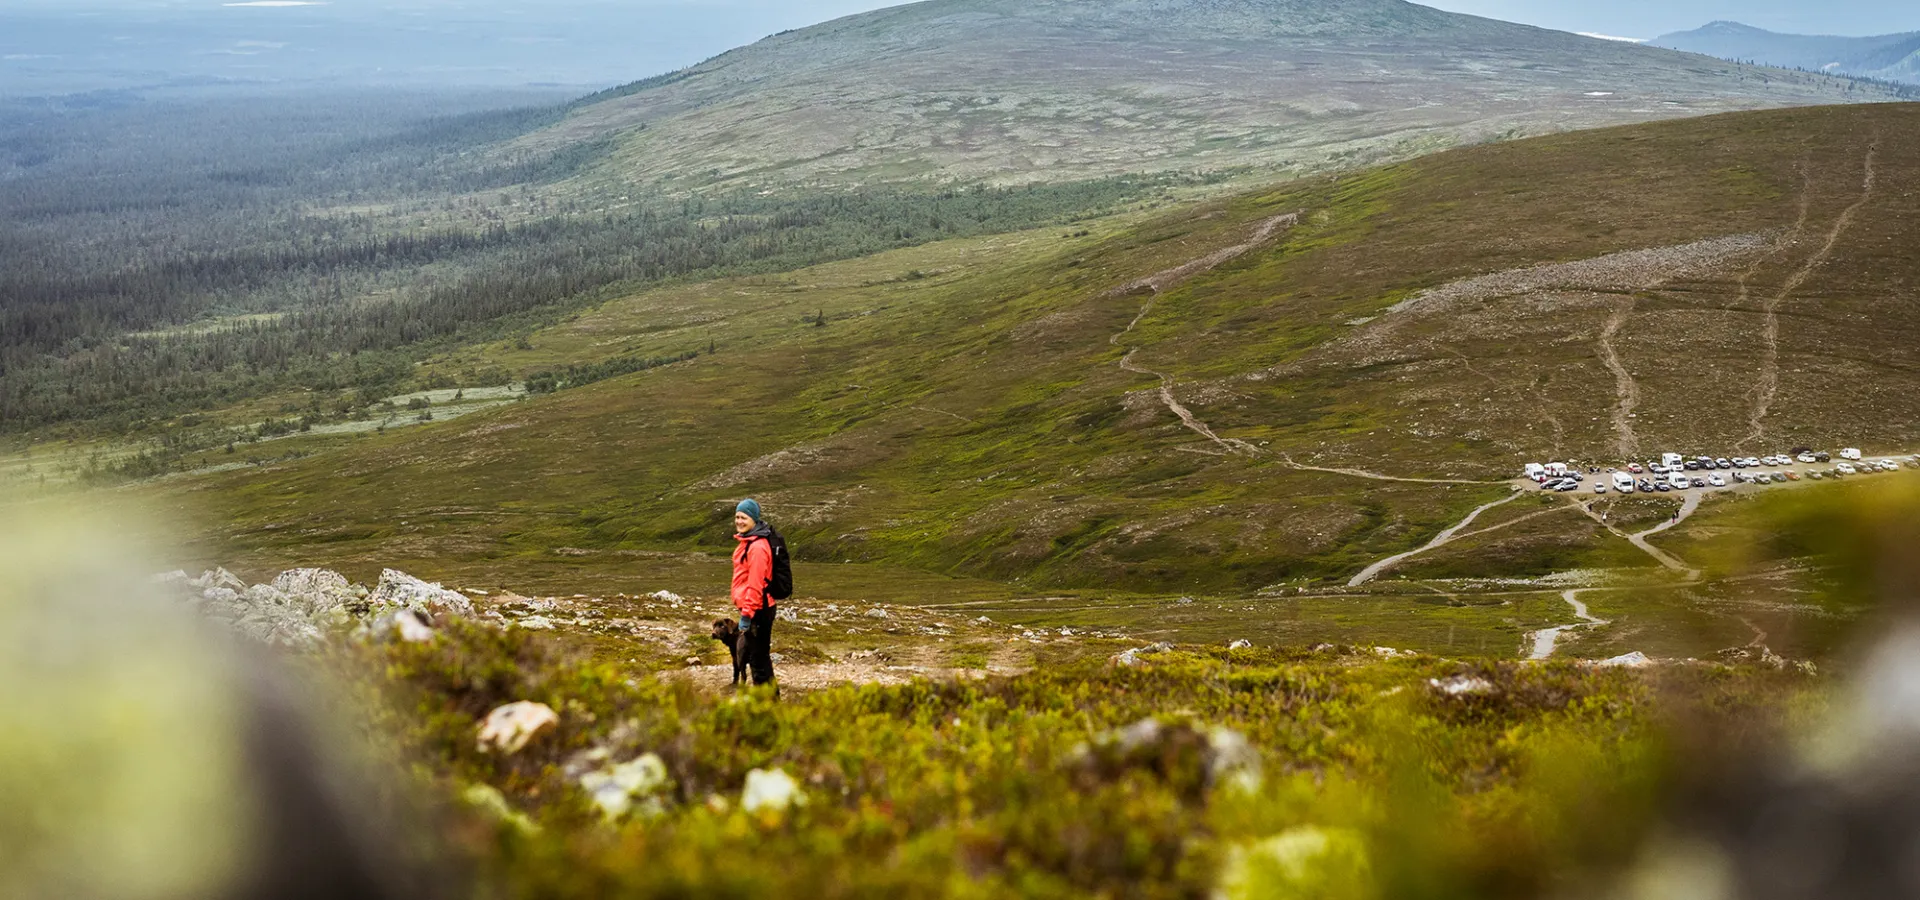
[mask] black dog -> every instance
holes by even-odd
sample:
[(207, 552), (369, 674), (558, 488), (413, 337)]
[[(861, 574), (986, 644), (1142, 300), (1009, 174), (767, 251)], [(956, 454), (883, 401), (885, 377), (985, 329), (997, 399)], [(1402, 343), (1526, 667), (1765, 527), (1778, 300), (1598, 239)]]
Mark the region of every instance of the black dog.
[(737, 686), (746, 678), (749, 632), (740, 628), (738, 622), (732, 619), (720, 619), (713, 623), (711, 636), (728, 647), (732, 660), (733, 684)]

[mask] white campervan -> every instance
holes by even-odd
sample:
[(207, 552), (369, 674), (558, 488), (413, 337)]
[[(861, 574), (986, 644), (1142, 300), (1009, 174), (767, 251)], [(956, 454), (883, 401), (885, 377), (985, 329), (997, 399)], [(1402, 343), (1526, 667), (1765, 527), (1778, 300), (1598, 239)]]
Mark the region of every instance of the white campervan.
[(1633, 493), (1635, 489), (1635, 483), (1633, 478), (1629, 473), (1623, 472), (1616, 472), (1613, 476), (1613, 485), (1615, 489), (1621, 493)]
[(1684, 466), (1685, 459), (1683, 455), (1676, 453), (1662, 453), (1662, 465), (1671, 470)]
[(1524, 469), (1525, 477), (1536, 481), (1540, 480), (1545, 476), (1546, 468), (1542, 465), (1538, 463), (1526, 463)]
[(1854, 461), (1858, 461), (1863, 458), (1863, 454), (1861, 450), (1857, 448), (1846, 448), (1841, 451), (1840, 455), (1842, 459)]

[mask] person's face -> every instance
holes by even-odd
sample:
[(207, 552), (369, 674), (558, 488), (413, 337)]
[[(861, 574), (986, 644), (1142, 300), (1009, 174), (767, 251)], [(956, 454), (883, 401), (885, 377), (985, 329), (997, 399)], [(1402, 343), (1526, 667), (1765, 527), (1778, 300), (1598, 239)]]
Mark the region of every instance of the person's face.
[(734, 523), (737, 534), (744, 534), (749, 531), (754, 527), (754, 520), (747, 514), (743, 512), (735, 512)]

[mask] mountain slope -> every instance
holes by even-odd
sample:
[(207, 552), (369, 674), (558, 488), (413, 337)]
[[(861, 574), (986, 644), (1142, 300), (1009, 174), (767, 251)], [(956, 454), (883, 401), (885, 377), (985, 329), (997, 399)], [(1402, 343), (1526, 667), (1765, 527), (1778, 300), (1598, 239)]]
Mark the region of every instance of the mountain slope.
[(1652, 41), (1652, 45), (1729, 59), (1744, 60), (1768, 65), (1920, 84), (1920, 32), (1864, 37), (1819, 36), (1777, 33), (1735, 22), (1717, 21), (1696, 30), (1665, 35)]
[[(859, 574), (858, 566), (1094, 590), (1246, 592), (1278, 585), (1342, 585), (1373, 562), (1422, 547), (1474, 510), (1502, 499), (1521, 462), (1553, 457), (1611, 466), (1655, 451), (1776, 453), (1796, 445), (1920, 450), (1920, 271), (1908, 249), (1920, 240), (1909, 184), (1920, 175), (1920, 105), (1875, 105), (1732, 115), (1543, 138), (1456, 151), (1350, 176), (1321, 178), (1082, 234), (1044, 231), (921, 249), (791, 273), (661, 289), (621, 300), (531, 337), (531, 349), (489, 344), (438, 363), (449, 374), (497, 365), (519, 370), (718, 347), (717, 353), (399, 435), (366, 438), (324, 456), (180, 482), (161, 494), (212, 524), (199, 544), (207, 559), (272, 568), (306, 560), (361, 573), (382, 563), (460, 579), (590, 578), (614, 591), (637, 571), (669, 572), (695, 585), (739, 495), (757, 495), (787, 531), (816, 584), (861, 585), (862, 596), (956, 597), (979, 588)], [(1556, 498), (1532, 495), (1482, 512), (1442, 553), (1407, 564), (1405, 573), (1494, 577), (1595, 566), (1661, 572), (1661, 563), (1608, 530), (1663, 521), (1679, 507), (1665, 495), (1622, 501), (1603, 525)]]
[(1316, 168), (1406, 156), (1463, 141), (1749, 108), (1887, 98), (1886, 92), (1814, 76), (1793, 75), (1435, 10), (1396, 0), (932, 0), (841, 19), (772, 37), (679, 72), (623, 88), (581, 104), (566, 121), (523, 140), (521, 149), (545, 149), (613, 135), (619, 138), (603, 177), (687, 186), (719, 182), (748, 185), (922, 178), (1017, 181), (1165, 169)]

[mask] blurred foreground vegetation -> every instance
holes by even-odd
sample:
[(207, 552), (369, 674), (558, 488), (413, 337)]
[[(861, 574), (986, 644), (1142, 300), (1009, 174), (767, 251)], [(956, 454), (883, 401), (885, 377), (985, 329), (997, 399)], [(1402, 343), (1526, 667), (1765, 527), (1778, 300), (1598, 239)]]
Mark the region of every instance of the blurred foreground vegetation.
[[(1698, 666), (1650, 671), (1459, 662), (1332, 647), (1282, 652), (1249, 649), (1163, 652), (1136, 668), (1084, 660), (1008, 678), (888, 687), (850, 685), (802, 695), (706, 696), (673, 679), (630, 681), (605, 668), (570, 662), (551, 644), (522, 630), (465, 628), (426, 644), (363, 648), (340, 660), (356, 671), (379, 671), (382, 718), (427, 765), (417, 770), (447, 804), (457, 850), (475, 866), (482, 896), (1000, 896), (1229, 897), (1535, 897), (1619, 864), (1636, 852), (1659, 810), (1671, 721), (1723, 733), (1767, 729), (1820, 702), (1818, 680), (1795, 671)], [(606, 819), (576, 784), (581, 772), (654, 753), (668, 777), (622, 818)], [(478, 721), (499, 704), (542, 701), (560, 713), (559, 725), (513, 756), (480, 751), (474, 741)], [(804, 800), (785, 810), (742, 810), (742, 788), (754, 770), (780, 770), (796, 780)], [(1222, 727), (1242, 735), (1258, 755), (1258, 768), (1209, 772)], [(1158, 737), (1128, 746), (1125, 731), (1152, 718)]]

